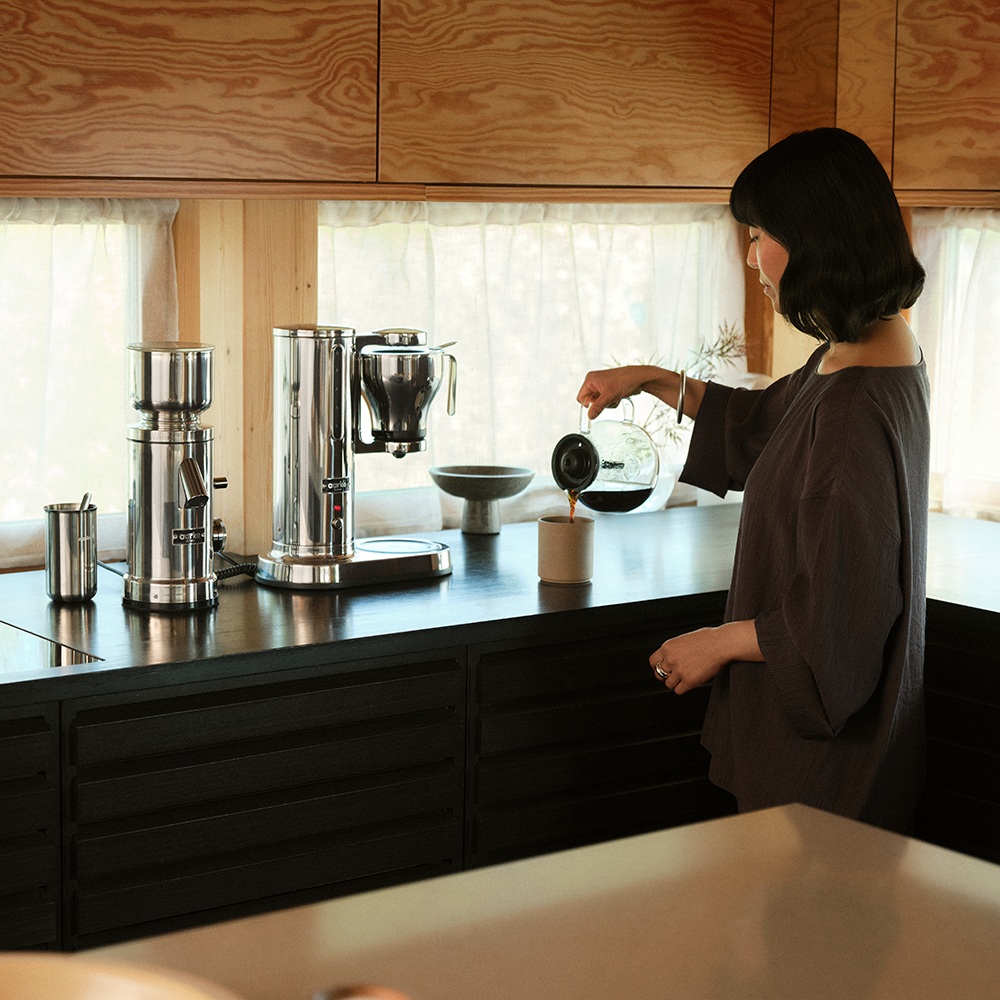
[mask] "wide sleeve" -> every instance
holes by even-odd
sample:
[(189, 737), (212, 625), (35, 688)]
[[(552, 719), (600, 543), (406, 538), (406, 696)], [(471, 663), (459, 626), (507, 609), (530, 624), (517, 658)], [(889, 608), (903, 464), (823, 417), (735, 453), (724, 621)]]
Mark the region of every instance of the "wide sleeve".
[(730, 490), (743, 491), (749, 473), (786, 411), (800, 384), (803, 369), (761, 390), (736, 389), (713, 382), (707, 383), (694, 426), (686, 462), (679, 479), (722, 497)]
[(852, 501), (839, 496), (806, 497), (800, 503), (797, 536), (797, 562), (780, 607), (759, 614), (755, 620), (758, 643), (779, 694), (785, 713), (798, 733), (805, 738), (826, 738), (836, 735), (851, 716), (869, 701), (882, 676), (886, 643), (903, 606), (899, 564), (900, 550), (899, 536)]

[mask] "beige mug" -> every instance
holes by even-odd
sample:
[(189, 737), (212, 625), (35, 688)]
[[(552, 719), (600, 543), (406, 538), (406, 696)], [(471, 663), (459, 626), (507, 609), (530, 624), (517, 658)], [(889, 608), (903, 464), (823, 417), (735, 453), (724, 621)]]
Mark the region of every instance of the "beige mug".
[(594, 519), (576, 514), (572, 519), (566, 515), (548, 515), (538, 519), (538, 574), (542, 582), (559, 585), (580, 585), (588, 583), (593, 575), (593, 555)]

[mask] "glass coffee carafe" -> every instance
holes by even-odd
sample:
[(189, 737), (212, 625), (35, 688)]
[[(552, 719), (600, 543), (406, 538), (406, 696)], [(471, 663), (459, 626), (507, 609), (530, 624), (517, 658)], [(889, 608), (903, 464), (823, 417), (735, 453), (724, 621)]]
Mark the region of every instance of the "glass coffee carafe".
[(630, 399), (623, 399), (621, 405), (624, 415), (622, 420), (606, 418), (590, 421), (585, 407), (581, 409), (579, 432), (566, 435), (555, 445), (551, 460), (552, 473), (557, 485), (569, 494), (571, 503), (578, 501), (591, 510), (602, 512), (625, 512), (635, 510), (651, 496), (659, 475), (659, 459), (656, 445), (646, 431), (634, 422), (634, 405)]

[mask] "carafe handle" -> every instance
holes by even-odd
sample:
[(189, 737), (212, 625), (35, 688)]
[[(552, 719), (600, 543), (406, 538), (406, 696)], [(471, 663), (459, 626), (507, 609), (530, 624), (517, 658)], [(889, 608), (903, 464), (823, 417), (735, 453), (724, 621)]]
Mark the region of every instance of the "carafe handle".
[(449, 416), (454, 415), (456, 411), (457, 377), (457, 360), (453, 355), (443, 355), (449, 361), (449, 376), (448, 397), (447, 412)]
[[(624, 397), (618, 405), (622, 407), (624, 412), (622, 423), (633, 423), (634, 419), (634, 404), (630, 397)], [(579, 425), (581, 433), (590, 433), (592, 423), (588, 416), (589, 406), (585, 404), (581, 404), (581, 409)]]

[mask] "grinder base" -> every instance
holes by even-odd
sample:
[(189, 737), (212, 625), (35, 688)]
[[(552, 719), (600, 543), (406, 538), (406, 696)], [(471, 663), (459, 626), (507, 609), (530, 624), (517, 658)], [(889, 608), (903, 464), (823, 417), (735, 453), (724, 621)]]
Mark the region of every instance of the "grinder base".
[(149, 611), (188, 611), (215, 607), (218, 603), (218, 585), (216, 579), (211, 579), (191, 582), (173, 581), (154, 581), (139, 579), (126, 575), (123, 582), (123, 606), (136, 610)]

